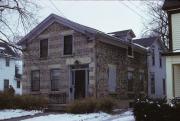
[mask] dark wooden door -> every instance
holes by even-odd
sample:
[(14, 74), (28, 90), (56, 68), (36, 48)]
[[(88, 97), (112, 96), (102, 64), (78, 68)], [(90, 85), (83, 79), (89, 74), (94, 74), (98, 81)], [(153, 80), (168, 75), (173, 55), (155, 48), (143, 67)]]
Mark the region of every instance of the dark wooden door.
[(85, 87), (86, 83), (86, 75), (85, 70), (76, 70), (75, 73), (75, 91), (74, 95), (75, 99), (85, 98), (85, 91), (86, 85)]

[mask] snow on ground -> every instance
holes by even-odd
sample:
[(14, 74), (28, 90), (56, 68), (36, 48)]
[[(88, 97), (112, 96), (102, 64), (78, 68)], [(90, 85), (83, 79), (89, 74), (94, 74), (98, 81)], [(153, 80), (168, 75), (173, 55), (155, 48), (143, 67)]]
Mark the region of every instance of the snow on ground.
[(135, 121), (133, 115), (131, 111), (128, 111), (124, 113), (119, 115), (112, 115), (105, 113), (101, 112), (99, 113), (83, 114), (75, 114), (77, 115), (73, 114), (51, 114), (46, 116), (42, 116), (29, 119), (23, 120), (24, 121)]
[(18, 109), (14, 110), (10, 110), (6, 109), (7, 110), (0, 110), (0, 120), (13, 118), (18, 117), (25, 116), (34, 115), (38, 113), (41, 113), (41, 111), (27, 111)]

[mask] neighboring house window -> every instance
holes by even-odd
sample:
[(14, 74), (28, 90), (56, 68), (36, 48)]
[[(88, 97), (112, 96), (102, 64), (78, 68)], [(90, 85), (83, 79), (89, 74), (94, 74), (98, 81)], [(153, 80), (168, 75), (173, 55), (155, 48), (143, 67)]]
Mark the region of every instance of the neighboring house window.
[(45, 40), (40, 40), (40, 58), (46, 58), (48, 55), (48, 39), (43, 39)]
[(162, 66), (162, 57), (160, 52), (159, 54), (159, 62), (161, 68)]
[(152, 52), (152, 64), (154, 67), (155, 63), (155, 49), (153, 47)]
[(128, 56), (133, 57), (133, 50), (132, 46), (128, 46)]
[(140, 91), (144, 91), (144, 73), (140, 72), (139, 79), (140, 77)]
[(5, 59), (6, 63), (6, 67), (9, 67), (10, 65), (10, 58), (7, 58)]
[(163, 93), (165, 96), (166, 92), (166, 82), (164, 78), (163, 80)]
[(4, 90), (7, 90), (9, 87), (9, 80), (8, 79), (4, 79)]
[(152, 72), (150, 76), (151, 82), (151, 94), (155, 94), (155, 74), (153, 73)]
[(71, 35), (66, 35), (68, 36), (64, 36), (64, 55), (72, 55), (73, 47), (72, 42), (73, 44), (72, 40), (73, 42), (73, 36)]
[(128, 91), (133, 91), (133, 73), (134, 72), (130, 71), (128, 73)]
[(54, 91), (58, 91), (60, 82), (60, 69), (52, 69), (50, 73), (51, 81), (51, 90)]
[(40, 89), (40, 71), (38, 70), (34, 70), (36, 71), (31, 71), (31, 90), (34, 91), (39, 91)]
[(21, 81), (17, 80), (17, 88), (20, 88), (20, 82)]
[(115, 92), (116, 90), (116, 66), (114, 65), (109, 65), (108, 68), (108, 86), (109, 92)]

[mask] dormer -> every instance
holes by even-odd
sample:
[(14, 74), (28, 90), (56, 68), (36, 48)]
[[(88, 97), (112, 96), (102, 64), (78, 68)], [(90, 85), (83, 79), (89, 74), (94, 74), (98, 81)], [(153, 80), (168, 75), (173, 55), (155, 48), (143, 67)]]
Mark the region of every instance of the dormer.
[(108, 33), (110, 35), (121, 39), (127, 42), (130, 42), (131, 43), (133, 38), (135, 38), (136, 37), (134, 33), (131, 29), (127, 30), (119, 31)]
[(168, 16), (169, 32), (169, 48), (170, 52), (180, 52), (180, 1), (178, 0), (167, 0), (164, 2), (163, 9), (164, 10), (167, 12)]

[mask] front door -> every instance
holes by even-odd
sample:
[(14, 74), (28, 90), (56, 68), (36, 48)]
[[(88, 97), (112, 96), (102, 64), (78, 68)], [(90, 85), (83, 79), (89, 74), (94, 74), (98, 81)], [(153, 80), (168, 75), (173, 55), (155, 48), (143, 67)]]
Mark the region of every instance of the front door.
[(75, 73), (75, 86), (74, 84), (75, 88), (74, 97), (76, 99), (85, 98), (86, 93), (85, 95), (86, 89), (86, 75), (85, 70), (76, 70)]

